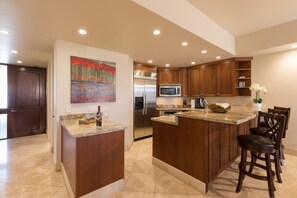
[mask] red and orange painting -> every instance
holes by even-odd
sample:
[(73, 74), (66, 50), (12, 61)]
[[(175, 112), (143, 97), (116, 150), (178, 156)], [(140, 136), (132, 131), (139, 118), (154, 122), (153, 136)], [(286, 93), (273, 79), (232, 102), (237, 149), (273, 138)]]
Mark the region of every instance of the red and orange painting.
[(96, 60), (77, 57), (71, 55), (71, 103), (84, 103), (107, 102), (116, 102), (116, 63)]

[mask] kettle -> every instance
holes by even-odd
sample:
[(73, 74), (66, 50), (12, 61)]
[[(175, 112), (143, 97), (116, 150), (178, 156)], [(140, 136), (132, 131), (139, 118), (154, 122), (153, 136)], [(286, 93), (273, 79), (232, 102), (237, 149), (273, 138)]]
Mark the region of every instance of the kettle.
[(206, 99), (202, 98), (198, 98), (196, 99), (195, 100), (195, 108), (202, 109), (206, 108), (207, 106), (206, 107), (207, 103)]

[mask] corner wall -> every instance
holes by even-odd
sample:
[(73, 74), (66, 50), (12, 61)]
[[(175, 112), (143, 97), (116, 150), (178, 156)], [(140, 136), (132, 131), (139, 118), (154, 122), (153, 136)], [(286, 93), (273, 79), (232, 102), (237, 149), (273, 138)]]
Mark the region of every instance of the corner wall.
[(268, 90), (268, 94), (262, 95), (261, 96), (263, 100), (263, 105), (266, 107), (280, 106), (287, 107), (291, 107), (291, 115), (287, 133), (284, 143), (285, 147), (293, 149), (297, 151), (297, 110), (297, 89), (296, 85), (297, 79), (297, 50), (292, 50), (290, 51), (254, 57), (252, 64), (252, 81), (258, 83), (262, 86), (265, 86)]
[[(54, 124), (54, 158), (57, 170), (60, 166), (61, 156), (60, 152), (61, 148), (60, 132), (59, 117), (61, 115), (66, 115), (66, 109), (69, 105), (71, 109), (71, 114), (93, 112), (97, 112), (97, 106), (100, 105), (102, 111), (109, 111), (109, 120), (127, 126), (125, 133), (125, 149), (129, 148), (133, 141), (133, 65), (133, 60), (127, 55), (83, 45), (60, 40), (56, 40), (54, 47), (54, 93), (55, 97), (54, 106), (54, 113), (55, 117)], [(114, 62), (116, 63), (116, 102), (98, 103), (90, 103), (70, 104), (70, 56), (75, 56), (99, 60)]]

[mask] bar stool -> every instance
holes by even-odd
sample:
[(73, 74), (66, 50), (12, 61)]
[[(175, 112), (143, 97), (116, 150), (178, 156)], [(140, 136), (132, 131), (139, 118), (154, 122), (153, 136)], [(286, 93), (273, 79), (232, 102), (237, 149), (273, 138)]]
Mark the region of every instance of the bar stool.
[[(285, 138), (286, 136), (286, 132), (288, 128), (289, 121), (290, 115), (290, 108), (287, 108), (274, 106), (274, 109), (268, 109), (268, 113), (279, 114), (279, 115), (283, 115), (286, 117), (285, 124), (285, 130), (283, 134), (282, 138)], [(262, 135), (263, 137), (263, 132), (267, 126), (265, 122), (262, 119), (260, 122), (260, 127), (259, 129), (256, 127), (250, 129), (250, 133), (254, 135)], [(284, 146), (282, 142), (281, 143), (281, 147), (279, 152), (280, 158), (279, 164), (284, 165), (284, 159), (285, 159), (283, 150), (284, 148)], [(280, 166), (279, 168), (279, 172), (282, 172)]]
[[(237, 137), (239, 146), (242, 148), (241, 161), (239, 165), (239, 177), (236, 192), (240, 192), (245, 175), (255, 178), (255, 179), (266, 180), (268, 184), (269, 196), (274, 198), (274, 193), (275, 189), (273, 179), (275, 175), (274, 171), (272, 171), (271, 166), (271, 160), (270, 156), (278, 152), (280, 148), (281, 144), (281, 139), (283, 135), (285, 128), (285, 116), (262, 112), (259, 112), (258, 119), (258, 125), (257, 127), (260, 131), (260, 123), (262, 119), (268, 127), (263, 128), (264, 136), (256, 135), (241, 135)], [(247, 150), (255, 154), (258, 153), (263, 153), (265, 156), (265, 165), (259, 164), (255, 162), (251, 161), (252, 162), (247, 162)], [(246, 165), (255, 166), (263, 169), (267, 171), (266, 172), (267, 176), (263, 176), (257, 175), (252, 172), (246, 170)], [(279, 161), (279, 155), (275, 154), (275, 161)]]
[[(288, 129), (289, 122), (290, 118), (290, 114), (291, 110), (290, 108), (275, 106), (274, 107), (275, 110), (280, 110), (286, 112), (287, 112), (286, 118), (286, 122), (285, 129), (286, 129), (283, 135), (283, 138), (287, 137), (286, 136), (286, 132)], [(284, 148), (283, 141), (281, 144), (280, 155), (280, 159), (281, 165), (284, 165), (284, 158), (285, 160), (284, 151), (283, 153)]]

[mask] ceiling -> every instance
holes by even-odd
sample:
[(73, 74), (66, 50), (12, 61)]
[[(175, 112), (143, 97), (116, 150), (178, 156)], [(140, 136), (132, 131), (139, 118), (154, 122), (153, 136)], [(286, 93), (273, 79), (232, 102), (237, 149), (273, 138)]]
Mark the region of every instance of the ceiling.
[[(221, 56), (223, 59), (233, 57), (233, 55), (211, 43), (150, 11), (129, 0), (92, 0), (88, 1), (78, 0), (53, 0), (49, 1), (31, 0), (0, 0), (0, 29), (8, 30), (10, 35), (0, 35), (0, 63), (15, 64), (17, 60), (22, 60), (22, 65), (45, 67), (52, 54), (54, 41), (59, 39), (122, 53), (130, 55), (133, 60), (145, 63), (149, 60), (153, 60), (153, 65), (162, 66), (168, 63), (172, 66), (189, 66), (193, 60), (197, 63), (216, 61), (215, 56)], [(221, 1), (207, 0), (187, 0), (193, 5), (235, 37), (243, 35), (286, 22), (297, 19), (297, 12), (292, 12), (297, 6), (297, 0), (264, 0), (260, 1), (254, 0), (227, 0)], [(83, 36), (78, 34), (78, 28), (85, 28), (88, 33)], [(161, 30), (161, 34), (155, 37), (152, 32), (157, 28)], [(183, 41), (189, 42), (187, 46), (180, 46)], [(18, 54), (10, 53), (12, 49), (18, 50)], [(206, 49), (208, 53), (202, 55), (201, 51)]]

